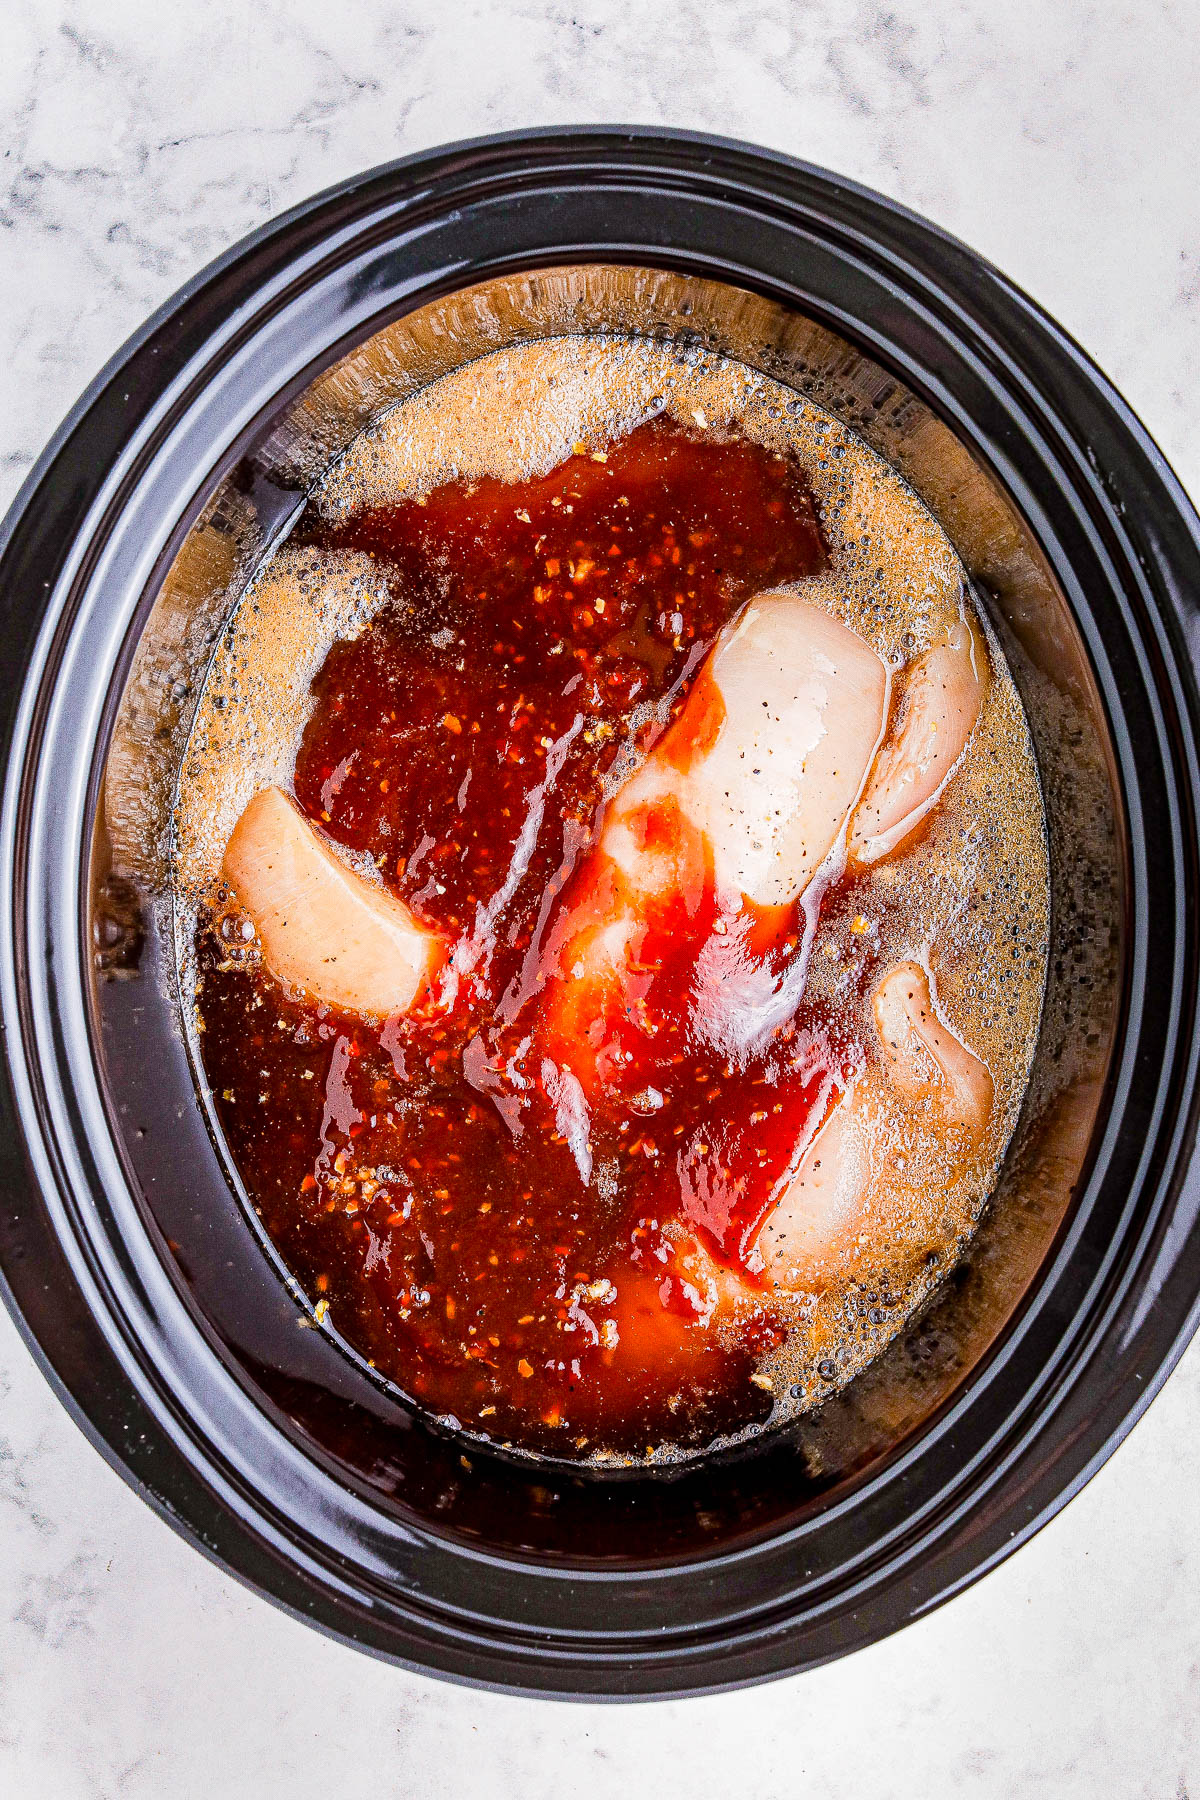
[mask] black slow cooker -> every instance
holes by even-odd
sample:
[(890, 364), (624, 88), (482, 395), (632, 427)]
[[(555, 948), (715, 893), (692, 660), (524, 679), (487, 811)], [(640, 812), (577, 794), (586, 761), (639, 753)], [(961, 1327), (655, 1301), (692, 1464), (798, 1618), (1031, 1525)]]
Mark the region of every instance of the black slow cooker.
[[(402, 161), (336, 187), (243, 242), (168, 303), (97, 378), (30, 475), (0, 537), (5, 787), (0, 863), (0, 968), (4, 1037), (0, 1253), (7, 1303), (56, 1390), (100, 1450), (179, 1531), (258, 1591), (342, 1639), (409, 1666), (513, 1690), (603, 1697), (711, 1690), (804, 1668), (869, 1642), (944, 1600), (1013, 1549), (1080, 1488), (1148, 1403), (1196, 1326), (1200, 1276), (1198, 1101), (1197, 671), (1200, 667), (1200, 525), (1164, 460), (1104, 377), (1028, 299), (962, 246), (882, 197), (792, 160), (695, 134), (591, 129), (488, 139)], [(205, 664), (255, 565), (295, 520), (313, 483), (358, 430), (437, 375), (497, 346), (559, 331), (648, 333), (740, 357), (830, 409), (897, 467), (950, 533), (1007, 654), (1031, 723), (1050, 824), (1053, 914), (1049, 988), (1029, 1094), (995, 1194), (969, 1251), (892, 1346), (843, 1392), (791, 1427), (679, 1469), (580, 1470), (480, 1449), (414, 1409), (328, 1329), (301, 1329), (296, 1289), (255, 1224), (191, 1059), (173, 953), (169, 828), (175, 780)]]

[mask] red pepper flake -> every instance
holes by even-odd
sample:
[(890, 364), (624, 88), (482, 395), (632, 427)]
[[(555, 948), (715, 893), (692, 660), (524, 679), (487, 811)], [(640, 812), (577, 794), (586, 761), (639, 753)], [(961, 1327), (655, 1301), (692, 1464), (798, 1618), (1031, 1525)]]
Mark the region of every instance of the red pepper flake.
[(534, 1371), (532, 1366), (525, 1358), (521, 1358), (518, 1363), (517, 1368), (520, 1375), (525, 1378), (533, 1377)]
[(442, 718), (442, 725), (456, 735), (462, 734), (462, 724), (459, 718), (452, 713), (446, 712)]

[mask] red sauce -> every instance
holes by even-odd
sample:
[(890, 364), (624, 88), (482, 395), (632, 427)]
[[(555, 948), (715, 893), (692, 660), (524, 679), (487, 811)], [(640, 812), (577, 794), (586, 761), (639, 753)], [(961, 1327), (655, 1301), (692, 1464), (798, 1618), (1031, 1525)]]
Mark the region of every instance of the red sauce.
[[(657, 421), (528, 483), (454, 485), (308, 536), (376, 556), (397, 599), (358, 639), (334, 644), (314, 684), (315, 704), (298, 753), (294, 787), (299, 806), (339, 844), (374, 857), (387, 886), (454, 945), (455, 983), (414, 1015), (374, 1026), (288, 996), (260, 967), (238, 964), (215, 913), (198, 932), (204, 1060), (231, 1151), (272, 1240), (342, 1334), (423, 1405), (497, 1438), (563, 1456), (698, 1443), (766, 1416), (772, 1401), (748, 1377), (780, 1329), (767, 1303), (732, 1343), (715, 1334), (669, 1234), (690, 1234), (719, 1262), (740, 1270), (775, 1185), (854, 1049), (799, 999), (755, 1046), (734, 1055), (705, 1032), (698, 959), (714, 953), (726, 975), (754, 962), (784, 979), (799, 936), (791, 916), (718, 923), (703, 843), (671, 805), (648, 806), (636, 829), (681, 872), (670, 901), (645, 908), (594, 846), (603, 812), (603, 778), (622, 754), (647, 748), (665, 728), (646, 703), (678, 712), (716, 634), (749, 594), (818, 571), (826, 552), (800, 467), (743, 440), (721, 441)], [(637, 932), (627, 980), (593, 983), (570, 976), (592, 929), (623, 905)], [(716, 687), (688, 721), (706, 742), (721, 726)]]

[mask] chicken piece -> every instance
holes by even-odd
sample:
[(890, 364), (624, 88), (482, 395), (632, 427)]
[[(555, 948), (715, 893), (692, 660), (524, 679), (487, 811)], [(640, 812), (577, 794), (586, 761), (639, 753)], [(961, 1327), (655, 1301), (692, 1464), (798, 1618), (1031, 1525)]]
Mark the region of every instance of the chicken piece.
[(811, 1291), (818, 1286), (831, 1250), (860, 1227), (872, 1177), (872, 1117), (866, 1101), (866, 1083), (860, 1080), (835, 1106), (811, 1142), (785, 1192), (760, 1229), (754, 1249), (770, 1288), (788, 1291)]
[(225, 849), (222, 871), (258, 931), (265, 966), (278, 981), (325, 1003), (362, 1016), (381, 1017), (408, 1010), (433, 978), (444, 954), (439, 936), (419, 923), (403, 903), (353, 871), (277, 786), (261, 790), (242, 812)]
[[(640, 788), (668, 787), (711, 850), (718, 898), (736, 908), (744, 898), (762, 907), (788, 904), (800, 894), (835, 843), (877, 749), (885, 721), (888, 687), (887, 667), (868, 643), (815, 603), (784, 591), (759, 594), (721, 634), (685, 711), (630, 787), (630, 804), (640, 803)], [(613, 830), (626, 808), (618, 797)]]
[[(876, 1078), (869, 1069), (842, 1096), (812, 1141), (783, 1194), (758, 1233), (753, 1253), (772, 1287), (789, 1291), (813, 1291), (822, 1287), (861, 1231), (870, 1231), (869, 1208), (873, 1195), (886, 1197), (904, 1187), (875, 1122), (883, 1111)], [(993, 1103), (993, 1081), (985, 1063), (956, 1036), (938, 1015), (927, 973), (918, 963), (904, 962), (888, 970), (875, 989), (872, 1012), (889, 1086), (904, 1104), (927, 1107), (940, 1128), (960, 1127), (971, 1146), (978, 1142), (987, 1127)]]
[(633, 1270), (623, 1271), (617, 1283), (612, 1355), (607, 1360), (616, 1377), (644, 1384), (648, 1370), (659, 1380), (666, 1376), (680, 1382), (720, 1370), (719, 1352), (714, 1334), (707, 1329), (718, 1302), (714, 1273), (720, 1284), (720, 1299), (730, 1305), (736, 1304), (736, 1296), (747, 1291), (738, 1274), (722, 1269), (701, 1247), (686, 1239), (670, 1265), (654, 1274)]
[(745, 906), (774, 910), (797, 898), (836, 842), (875, 754), (886, 715), (888, 676), (883, 660), (860, 638), (815, 604), (783, 591), (759, 595), (720, 635), (679, 718), (609, 806), (598, 843), (551, 945), (552, 955), (570, 990), (550, 1002), (562, 1038), (582, 1028), (593, 1052), (607, 1040), (605, 1017), (633, 1018), (655, 960), (642, 952), (654, 939), (685, 942), (705, 897), (715, 900), (718, 913), (735, 914)]
[(892, 1086), (908, 1103), (921, 1102), (932, 1108), (944, 1123), (963, 1127), (972, 1138), (981, 1138), (990, 1117), (994, 1096), (993, 1080), (986, 1064), (958, 1038), (938, 1014), (927, 971), (919, 963), (907, 962), (893, 966), (877, 985), (873, 999), (874, 1022)]
[(865, 642), (816, 605), (785, 591), (760, 595), (720, 634), (682, 713), (640, 770), (612, 800), (597, 851), (614, 866), (619, 887), (633, 900), (694, 894), (711, 873), (720, 901), (735, 910), (745, 900), (766, 908), (795, 900), (833, 845), (879, 744), (887, 698), (887, 667)]
[(965, 614), (949, 630), (944, 641), (921, 655), (907, 672), (897, 720), (873, 766), (863, 796), (855, 810), (848, 834), (849, 861), (865, 867), (892, 853), (910, 837), (941, 799), (975, 728), (990, 679), (986, 648), (976, 627)]

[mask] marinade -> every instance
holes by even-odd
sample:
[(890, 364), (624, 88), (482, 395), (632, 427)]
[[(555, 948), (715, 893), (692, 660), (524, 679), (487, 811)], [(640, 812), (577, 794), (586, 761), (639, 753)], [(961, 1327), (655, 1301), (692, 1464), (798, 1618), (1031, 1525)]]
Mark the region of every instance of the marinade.
[[(961, 588), (941, 625), (873, 651), (862, 624), (824, 622), (843, 546), (803, 451), (679, 406), (616, 432), (591, 431), (550, 467), (516, 478), (487, 473), (307, 514), (286, 551), (302, 584), (353, 567), (372, 603), (318, 658), (286, 788), (285, 822), (371, 915), (365, 936), (341, 948), (338, 894), (320, 945), (341, 966), (303, 981), (275, 949), (297, 926), (229, 853), (196, 906), (190, 952), (203, 1071), (231, 1156), (263, 1225), (325, 1326), (435, 1415), (520, 1449), (584, 1459), (685, 1454), (814, 1403), (885, 1342), (969, 1234), (1007, 1136), (1035, 1021), (1045, 942), (1036, 866), (1022, 887), (995, 847), (1016, 775), (1038, 799), (1012, 682)], [(756, 630), (767, 666), (775, 643), (819, 663), (873, 724), (846, 728), (855, 771), (824, 742), (780, 744), (798, 688), (728, 674)], [(407, 1003), (386, 1014), (346, 994), (389, 902), (427, 954)], [(937, 982), (952, 986), (956, 945), (989, 968), (977, 1031), (951, 1028)], [(817, 843), (802, 842), (784, 814), (806, 778), (851, 797)], [(936, 765), (937, 731), (966, 669), (974, 773)], [(935, 945), (922, 918), (931, 882), (956, 889)], [(218, 660), (209, 684), (210, 716), (225, 710), (237, 684)], [(914, 766), (941, 782), (920, 817), (911, 804)], [(1006, 1011), (1017, 1028), (1009, 1069), (996, 1057)], [(745, 809), (769, 775), (765, 828)]]

